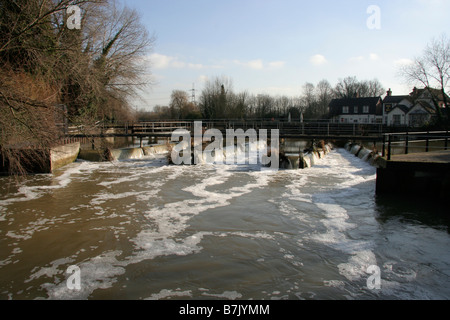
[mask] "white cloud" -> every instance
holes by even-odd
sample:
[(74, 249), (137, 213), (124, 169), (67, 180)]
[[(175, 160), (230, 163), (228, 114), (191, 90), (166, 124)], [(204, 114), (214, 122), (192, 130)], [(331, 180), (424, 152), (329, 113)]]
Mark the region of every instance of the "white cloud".
[(198, 79), (198, 82), (202, 83), (206, 83), (209, 79), (210, 78), (206, 75), (200, 75)]
[(151, 66), (155, 69), (161, 69), (176, 68), (180, 69), (182, 68), (197, 69), (213, 68), (215, 69), (222, 67), (217, 65), (211, 66), (207, 66), (202, 64), (196, 63), (191, 63), (185, 62), (176, 57), (164, 55), (162, 54), (154, 53), (147, 58), (151, 61)]
[(377, 54), (373, 53), (372, 52), (369, 56), (370, 60), (375, 61), (379, 60), (379, 56)]
[(356, 57), (352, 57), (349, 59), (351, 63), (352, 62), (359, 62), (364, 60), (364, 57), (362, 56), (358, 56)]
[(310, 58), (310, 62), (314, 65), (318, 66), (326, 64), (327, 62), (326, 58), (322, 55), (320, 54), (316, 54)]
[(203, 69), (205, 66), (201, 64), (199, 64), (189, 63), (188, 66), (190, 69)]
[(275, 69), (273, 68), (281, 68), (285, 65), (285, 61), (274, 61), (266, 63), (261, 59), (254, 59), (256, 60), (246, 61), (248, 62), (243, 62), (239, 60), (233, 60), (233, 63), (248, 68), (256, 70), (261, 70), (269, 68)]
[(260, 59), (256, 60), (253, 60), (248, 62), (247, 65), (249, 67), (256, 70), (260, 70), (264, 68), (264, 64), (262, 60)]
[(407, 58), (404, 58), (396, 60), (395, 59), (394, 64), (395, 64), (399, 66), (405, 66), (413, 64), (415, 62), (412, 60)]
[[(348, 60), (351, 62), (360, 62), (365, 61), (367, 60), (365, 56), (354, 56), (356, 57), (352, 57)], [(377, 61), (381, 58), (375, 53), (370, 53), (368, 57), (368, 60), (373, 61)]]
[(256, 59), (258, 60), (252, 60), (247, 62), (243, 62), (239, 60), (234, 60), (233, 62), (238, 65), (257, 70), (260, 70), (264, 68), (264, 64), (262, 60), (260, 59)]
[(272, 61), (274, 62), (269, 62), (268, 66), (271, 68), (281, 68), (285, 66), (286, 62), (284, 61)]
[(156, 53), (150, 55), (150, 60), (152, 64), (152, 67), (156, 69), (166, 69), (172, 67), (174, 67), (179, 68), (184, 66), (183, 62), (178, 61), (177, 58), (160, 54)]

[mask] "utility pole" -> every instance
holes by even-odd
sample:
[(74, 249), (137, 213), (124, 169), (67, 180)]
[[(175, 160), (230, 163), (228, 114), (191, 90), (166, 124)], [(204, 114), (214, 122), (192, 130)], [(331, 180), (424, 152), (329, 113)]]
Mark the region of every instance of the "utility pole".
[(192, 92), (191, 98), (191, 102), (194, 104), (196, 104), (196, 96), (195, 91), (196, 93), (195, 87), (195, 83), (193, 83), (193, 87), (190, 91)]

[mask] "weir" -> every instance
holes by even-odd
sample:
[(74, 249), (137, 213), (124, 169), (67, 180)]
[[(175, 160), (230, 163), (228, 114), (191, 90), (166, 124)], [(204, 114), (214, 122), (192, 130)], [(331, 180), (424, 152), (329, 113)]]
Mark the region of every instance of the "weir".
[(162, 144), (139, 147), (117, 148), (113, 149), (107, 148), (101, 148), (97, 150), (92, 150), (82, 149), (79, 154), (78, 159), (95, 162), (110, 161), (115, 161), (134, 160), (141, 159), (147, 156), (162, 154), (168, 153), (175, 144), (170, 143)]
[[(203, 144), (200, 150), (194, 147), (188, 152), (191, 156), (185, 155), (181, 149), (175, 150), (180, 153), (179, 158), (175, 159), (169, 158), (170, 164), (194, 164), (217, 163), (242, 164), (261, 164), (266, 167), (270, 167), (278, 169), (302, 169), (312, 167), (322, 158), (331, 151), (333, 147), (330, 143), (310, 141), (290, 139), (281, 139), (281, 143), (273, 150), (270, 141), (249, 142), (242, 144), (237, 144), (230, 146), (225, 140), (222, 148), (208, 149), (208, 144)], [(278, 152), (278, 157), (272, 157), (271, 152)], [(278, 161), (278, 166), (274, 166), (270, 161)], [(183, 163), (182, 158), (185, 158), (187, 162)], [(264, 157), (269, 158), (264, 160)]]
[[(96, 150), (86, 149), (81, 149), (78, 156), (78, 159), (95, 162), (110, 161), (121, 161), (142, 159), (147, 156), (156, 155), (167, 155), (168, 164), (205, 164), (209, 163), (224, 164), (258, 164), (266, 167), (270, 165), (271, 140), (265, 141), (249, 141), (248, 139), (229, 146), (225, 138), (223, 141), (223, 148), (217, 148), (218, 144), (211, 146), (211, 141), (202, 141), (202, 148), (195, 148), (195, 144), (194, 139), (191, 139), (192, 148), (189, 152), (189, 157), (183, 154), (183, 150), (174, 150), (180, 143), (175, 142), (138, 147), (117, 148), (113, 149), (105, 148), (100, 148)], [(293, 139), (281, 139), (278, 150), (279, 169), (303, 169), (313, 167), (318, 161), (326, 156), (333, 149), (333, 145), (324, 141), (317, 142)], [(175, 162), (172, 158), (173, 152), (177, 153), (188, 162), (185, 163), (179, 159)], [(263, 162), (263, 157), (267, 158)]]

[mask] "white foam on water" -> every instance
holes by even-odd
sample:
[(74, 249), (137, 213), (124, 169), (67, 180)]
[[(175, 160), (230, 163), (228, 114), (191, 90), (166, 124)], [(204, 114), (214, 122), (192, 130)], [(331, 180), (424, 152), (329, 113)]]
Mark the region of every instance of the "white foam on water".
[(376, 265), (377, 261), (374, 253), (370, 250), (363, 250), (361, 251), (357, 251), (352, 255), (347, 263), (343, 263), (338, 265), (339, 273), (344, 276), (350, 281), (357, 281), (363, 279), (367, 279), (369, 275), (368, 276), (367, 270), (369, 266)]
[[(207, 210), (227, 205), (231, 199), (247, 194), (256, 188), (262, 187), (268, 184), (273, 173), (256, 172), (252, 173), (240, 173), (251, 175), (256, 182), (250, 182), (240, 187), (231, 188), (227, 193), (210, 191), (209, 188), (223, 184), (236, 172), (229, 172), (230, 166), (214, 166), (214, 175), (183, 190), (192, 193), (193, 198), (166, 204), (160, 208), (155, 208), (147, 212), (146, 216), (150, 223), (151, 228), (146, 228), (141, 231), (131, 240), (135, 245), (135, 251), (132, 255), (125, 258), (122, 265), (127, 265), (153, 259), (159, 256), (178, 255), (188, 255), (202, 251), (201, 242), (205, 236), (216, 236), (220, 237), (233, 236), (266, 239), (273, 240), (273, 236), (263, 232), (248, 233), (242, 232), (198, 232), (187, 237), (180, 237), (181, 233), (185, 231), (191, 218)], [(206, 173), (211, 172), (211, 166), (205, 166), (198, 171)], [(190, 170), (185, 166), (183, 170)]]
[(12, 195), (9, 199), (0, 200), (0, 211), (5, 211), (6, 207), (14, 203), (21, 202), (25, 202), (41, 198), (50, 191), (64, 188), (68, 186), (73, 180), (75, 175), (78, 175), (86, 173), (90, 173), (93, 168), (97, 168), (97, 165), (86, 162), (76, 162), (66, 168), (64, 172), (58, 176), (53, 175), (55, 174), (41, 175), (42, 176), (47, 177), (49, 181), (49, 185), (35, 186), (23, 186), (19, 188), (17, 193)]
[(55, 276), (61, 279), (58, 283), (45, 283), (40, 286), (47, 291), (47, 297), (40, 297), (51, 300), (86, 300), (96, 290), (109, 288), (117, 281), (117, 277), (124, 274), (125, 270), (116, 257), (120, 255), (121, 251), (109, 251), (76, 265), (80, 268), (81, 290), (70, 290), (67, 285), (67, 280), (69, 276), (66, 271), (69, 266), (75, 260), (66, 258), (52, 262), (50, 267), (46, 267), (40, 268), (30, 276), (29, 281), (42, 277), (48, 277), (55, 281)]
[(64, 222), (64, 218), (59, 217), (57, 218), (51, 218), (53, 219), (45, 218), (38, 218), (37, 220), (29, 222), (27, 226), (15, 231), (9, 230), (6, 234), (6, 236), (14, 239), (21, 240), (28, 240), (33, 237), (34, 233), (42, 231), (49, 230), (51, 226), (53, 226)]
[(205, 293), (207, 292), (202, 293), (203, 296), (207, 296), (214, 297), (222, 299), (234, 300), (242, 298), (242, 294), (238, 293), (240, 292), (232, 291), (224, 291), (224, 292), (219, 294), (209, 293)]
[(198, 252), (202, 249), (199, 245), (205, 235), (211, 234), (207, 232), (200, 232), (183, 239), (177, 239), (163, 238), (155, 239), (151, 231), (149, 235), (145, 230), (142, 231), (131, 241), (135, 243), (137, 249), (133, 255), (128, 257), (124, 261), (125, 265), (134, 264), (147, 260), (151, 260), (157, 257), (173, 255), (184, 256)]
[[(249, 193), (256, 188), (260, 188), (267, 185), (273, 172), (251, 172), (238, 174), (248, 174), (254, 180), (241, 186), (232, 188), (226, 192), (218, 191), (212, 191), (211, 188), (219, 186), (227, 181), (235, 172), (236, 166), (212, 166), (198, 167), (195, 173), (201, 177), (207, 175), (208, 177), (200, 182), (184, 189), (193, 196), (181, 201), (166, 203), (163, 207), (152, 209), (145, 213), (150, 223), (130, 241), (135, 244), (135, 251), (130, 256), (118, 259), (122, 252), (118, 251), (108, 252), (76, 264), (81, 268), (82, 284), (82, 291), (72, 291), (67, 289), (65, 278), (65, 270), (69, 263), (76, 263), (75, 258), (66, 258), (55, 261), (48, 266), (38, 268), (31, 274), (29, 281), (48, 277), (53, 283), (45, 283), (42, 287), (47, 290), (49, 299), (87, 299), (95, 290), (110, 287), (117, 281), (117, 277), (124, 274), (126, 266), (160, 256), (175, 255), (186, 255), (198, 252), (202, 249), (200, 244), (204, 236), (221, 236), (225, 234), (216, 234), (209, 232), (201, 232), (185, 237), (179, 237), (180, 232), (185, 231), (191, 218), (209, 209), (228, 205), (231, 199), (242, 196)], [(98, 214), (105, 214), (104, 204), (108, 201), (133, 197), (138, 201), (147, 201), (158, 192), (163, 185), (169, 181), (178, 179), (182, 175), (193, 170), (189, 167), (162, 167), (154, 168), (137, 166), (132, 174), (101, 182), (97, 185), (107, 188), (90, 197), (89, 205), (80, 205), (72, 210), (83, 210), (87, 208), (98, 208)], [(70, 167), (61, 175), (52, 179), (57, 184), (38, 187), (22, 187), (16, 198), (5, 200), (2, 204), (10, 204), (16, 201), (27, 201), (39, 198), (50, 190), (67, 187), (76, 175), (87, 173), (91, 176), (93, 169), (100, 173), (121, 172), (121, 166), (132, 166), (132, 163), (124, 163), (92, 164), (88, 162), (79, 162)], [(29, 239), (36, 231), (48, 229), (50, 225), (57, 223), (47, 219), (39, 219), (20, 232), (9, 231), (8, 236), (22, 240)], [(151, 185), (153, 189), (149, 191), (136, 192), (130, 191), (114, 193), (114, 186), (138, 181)], [(261, 232), (249, 233), (235, 232), (226, 235), (269, 239), (271, 236)], [(145, 178), (162, 173), (167, 170), (171, 174), (159, 180), (146, 182)], [(123, 232), (124, 228), (115, 228), (115, 234)], [(3, 262), (8, 264), (11, 259)], [(111, 232), (111, 227), (106, 229)], [(231, 293), (230, 297), (236, 296)], [(76, 177), (80, 179), (85, 177)]]
[(275, 240), (274, 236), (264, 232), (249, 233), (247, 232), (222, 232), (218, 233), (211, 233), (210, 235), (218, 236), (219, 237), (227, 237), (231, 235), (234, 236), (238, 236), (244, 238), (260, 239)]
[[(360, 224), (353, 222), (353, 218), (347, 209), (343, 207), (340, 203), (353, 203), (347, 199), (358, 198), (362, 191), (356, 186), (369, 181), (374, 182), (374, 169), (366, 167), (360, 159), (351, 154), (350, 155), (338, 152), (331, 157), (333, 163), (333, 170), (321, 170), (318, 167), (317, 173), (323, 175), (330, 174), (331, 177), (335, 177), (340, 179), (338, 184), (334, 185), (331, 192), (320, 192), (313, 195), (313, 202), (318, 208), (324, 212), (325, 218), (320, 220), (327, 231), (321, 233), (313, 232), (308, 238), (350, 256), (348, 262), (339, 264), (338, 267), (339, 273), (351, 281), (359, 280), (363, 277), (367, 277), (367, 268), (372, 265), (376, 265), (376, 257), (372, 250), (374, 245), (371, 241), (354, 239), (349, 236), (349, 232), (354, 229)], [(354, 200), (355, 206), (358, 206), (358, 201)], [(336, 173), (336, 167), (341, 169)]]
[(35, 267), (32, 271), (32, 273), (29, 278), (24, 281), (24, 283), (28, 283), (34, 280), (44, 276), (50, 278), (52, 278), (57, 275), (62, 273), (61, 269), (60, 271), (60, 266), (68, 265), (69, 264), (73, 262), (74, 260), (70, 258), (63, 258), (54, 261), (50, 263), (50, 266), (43, 267), (39, 268), (40, 267)]
[(181, 291), (175, 291), (166, 289), (162, 289), (159, 293), (155, 294), (153, 294), (149, 297), (144, 299), (145, 300), (158, 300), (174, 298), (187, 297), (192, 297), (192, 292), (191, 290)]
[(324, 285), (328, 287), (332, 287), (342, 289), (345, 287), (345, 283), (343, 281), (335, 280), (325, 280), (324, 283)]

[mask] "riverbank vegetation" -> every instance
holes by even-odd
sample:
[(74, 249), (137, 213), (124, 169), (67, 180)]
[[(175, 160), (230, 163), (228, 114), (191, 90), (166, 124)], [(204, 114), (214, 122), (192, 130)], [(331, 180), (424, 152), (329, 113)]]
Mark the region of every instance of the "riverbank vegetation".
[(174, 90), (169, 106), (156, 106), (152, 112), (139, 111), (140, 120), (173, 119), (254, 119), (286, 119), (298, 120), (302, 118), (310, 120), (320, 120), (327, 119), (329, 115), (329, 105), (332, 99), (339, 98), (364, 97), (382, 96), (386, 91), (377, 79), (369, 80), (359, 80), (355, 77), (347, 77), (340, 80), (334, 87), (325, 79), (316, 84), (306, 83), (299, 90), (299, 95), (294, 97), (290, 96), (274, 96), (266, 93), (252, 94), (246, 91), (234, 92), (232, 79), (224, 76), (217, 76), (207, 81), (196, 104), (190, 98), (186, 91)]
[(149, 83), (148, 71), (143, 66), (143, 61), (154, 43), (154, 38), (145, 30), (136, 11), (120, 5), (114, 1), (98, 0), (80, 0), (76, 1), (62, 0), (0, 0), (0, 124), (1, 128), (0, 141), (0, 165), (7, 163), (16, 171), (20, 171), (20, 153), (10, 146), (31, 146), (35, 149), (45, 150), (55, 143), (67, 122), (89, 128), (102, 121), (131, 120), (134, 115), (127, 101), (130, 96)]

